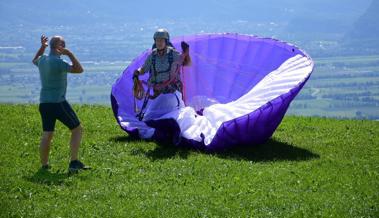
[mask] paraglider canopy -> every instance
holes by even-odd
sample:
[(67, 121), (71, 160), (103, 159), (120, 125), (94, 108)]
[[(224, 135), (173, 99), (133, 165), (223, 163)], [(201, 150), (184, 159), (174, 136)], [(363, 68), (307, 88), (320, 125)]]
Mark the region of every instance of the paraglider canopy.
[[(203, 133), (200, 140), (185, 133), (185, 129), (181, 129), (184, 141), (198, 147), (203, 144), (207, 150), (218, 150), (241, 144), (251, 145), (265, 142), (273, 133), (281, 121), (291, 102), (309, 78), (313, 69), (313, 62), (309, 56), (295, 46), (275, 39), (258, 37), (249, 35), (233, 34), (209, 34), (185, 36), (174, 38), (171, 42), (176, 48), (180, 48), (180, 42), (185, 40), (190, 46), (190, 53), (192, 60), (192, 67), (184, 67), (181, 77), (184, 84), (183, 93), (185, 104), (204, 116), (207, 127), (202, 127), (203, 123), (196, 123)], [(134, 116), (132, 88), (132, 75), (134, 70), (143, 64), (151, 50), (147, 50), (134, 59), (114, 85), (112, 89), (112, 104), (116, 119), (122, 128), (131, 134), (138, 132), (140, 123), (132, 121)], [(147, 81), (148, 73), (140, 78)], [(142, 102), (137, 102), (139, 107)]]

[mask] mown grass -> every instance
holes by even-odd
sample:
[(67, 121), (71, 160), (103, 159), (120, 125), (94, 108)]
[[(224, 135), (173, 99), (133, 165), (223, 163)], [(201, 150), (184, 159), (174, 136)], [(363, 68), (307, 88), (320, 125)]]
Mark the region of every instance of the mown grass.
[(215, 154), (208, 154), (193, 150), (178, 148), (171, 145), (160, 145), (153, 143), (130, 139), (118, 126), (109, 107), (74, 105), (85, 129), (85, 133), (80, 153), (82, 161), (92, 166), (92, 170), (69, 176), (67, 170), (69, 155), (69, 131), (59, 122), (51, 151), (50, 162), (52, 169), (48, 172), (39, 171), (38, 147), (41, 128), (37, 105), (14, 105), (0, 104), (0, 137), (1, 148), (0, 159), (0, 209), (1, 217), (379, 217), (379, 123), (374, 121), (350, 120), (340, 120), (290, 116), (285, 118), (270, 141), (263, 145), (246, 148), (241, 148)]

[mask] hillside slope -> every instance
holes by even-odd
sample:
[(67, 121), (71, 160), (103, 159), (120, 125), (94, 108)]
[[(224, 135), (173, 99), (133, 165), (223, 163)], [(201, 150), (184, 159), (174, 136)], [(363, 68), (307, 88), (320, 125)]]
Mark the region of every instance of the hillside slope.
[(50, 164), (53, 168), (49, 171), (39, 171), (38, 146), (41, 128), (37, 105), (0, 105), (0, 217), (258, 217), (377, 217), (379, 213), (379, 123), (374, 121), (350, 120), (339, 120), (308, 117), (286, 117), (270, 141), (263, 145), (250, 148), (238, 149), (216, 154), (207, 154), (196, 151), (177, 148), (170, 145), (164, 145), (131, 139), (119, 128), (109, 107), (91, 106), (74, 106), (83, 124), (85, 132), (80, 154), (83, 161), (94, 169), (71, 176), (67, 176), (69, 130), (58, 124), (51, 152)]

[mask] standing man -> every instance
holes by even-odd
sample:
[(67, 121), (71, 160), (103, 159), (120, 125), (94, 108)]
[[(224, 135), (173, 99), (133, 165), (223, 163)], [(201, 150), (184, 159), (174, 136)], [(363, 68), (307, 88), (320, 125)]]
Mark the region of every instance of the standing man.
[[(83, 68), (72, 52), (66, 48), (64, 39), (60, 36), (56, 36), (52, 37), (49, 43), (50, 47), (50, 51), (49, 55), (44, 55), (44, 51), (48, 45), (48, 38), (42, 34), (41, 39), (41, 46), (32, 61), (39, 69), (41, 84), (40, 101), (39, 110), (41, 115), (42, 121), (43, 132), (40, 144), (40, 156), (42, 167), (42, 169), (49, 169), (48, 161), (50, 146), (54, 131), (56, 120), (60, 121), (71, 130), (71, 138), (70, 142), (71, 150), (71, 161), (69, 165), (69, 172), (76, 172), (81, 169), (88, 169), (83, 163), (78, 160), (78, 152), (82, 135), (82, 128), (79, 119), (65, 98), (67, 86), (67, 72), (74, 73), (83, 73)], [(71, 65), (65, 61), (59, 56), (64, 55), (68, 56), (72, 63)]]
[(134, 84), (133, 91), (136, 98), (141, 99), (144, 91), (138, 76), (150, 71), (150, 76), (148, 82), (149, 86), (153, 88), (154, 95), (148, 97), (150, 98), (149, 102), (146, 106), (146, 110), (144, 114), (138, 118), (144, 121), (160, 117), (164, 114), (181, 107), (184, 107), (184, 103), (182, 99), (182, 94), (183, 84), (180, 77), (181, 66), (187, 66), (191, 65), (191, 59), (189, 53), (189, 46), (184, 40), (181, 44), (182, 48), (182, 53), (179, 53), (171, 44), (168, 31), (164, 29), (158, 29), (154, 34), (153, 38), (154, 40), (153, 51), (147, 58), (143, 66), (134, 71), (133, 78)]
[[(183, 87), (180, 74), (182, 66), (191, 66), (191, 59), (189, 53), (189, 45), (183, 41), (181, 42), (182, 52), (178, 52), (173, 46), (170, 41), (170, 37), (168, 31), (164, 29), (158, 29), (153, 36), (154, 42), (153, 49), (142, 66), (134, 71), (133, 78), (133, 95), (138, 99), (145, 97), (141, 108), (137, 116), (139, 120), (144, 122), (151, 127), (153, 120), (159, 119), (163, 116), (185, 107), (182, 95)], [(173, 142), (176, 146), (180, 141), (180, 133), (168, 136), (166, 131), (162, 131), (155, 127), (153, 128), (139, 129), (139, 137), (146, 139), (152, 138), (158, 140), (165, 140), (173, 136)], [(149, 71), (148, 87), (149, 87), (146, 93), (139, 78), (139, 76), (144, 74)], [(153, 94), (150, 94), (150, 88), (152, 88)]]

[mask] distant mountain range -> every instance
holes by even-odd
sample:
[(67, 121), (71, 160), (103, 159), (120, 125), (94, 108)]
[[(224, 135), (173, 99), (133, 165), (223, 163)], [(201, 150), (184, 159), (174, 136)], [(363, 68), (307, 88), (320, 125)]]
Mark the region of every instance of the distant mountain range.
[(296, 21), (309, 20), (318, 20), (322, 21), (335, 20), (341, 22), (354, 22), (366, 9), (372, 0), (363, 0), (359, 1), (351, 0), (301, 0), (297, 1), (291, 0), (262, 0), (258, 1), (250, 0), (193, 0), (189, 1), (165, 0), (156, 1), (146, 0), (131, 1), (119, 0), (68, 0), (62, 1), (40, 0), (16, 0), (12, 1), (0, 1), (0, 25), (10, 24), (39, 24), (54, 25), (58, 23), (74, 25), (78, 23), (109, 22), (109, 23), (156, 19), (199, 19), (213, 21), (240, 20), (246, 20), (260, 22), (287, 22), (296, 23)]
[(352, 29), (347, 35), (348, 38), (352, 38), (356, 39), (360, 38), (373, 39), (379, 39), (379, 2), (378, 0), (374, 0), (366, 11), (355, 23)]
[(352, 26), (347, 32), (342, 40), (341, 47), (344, 47), (348, 53), (353, 54), (363, 54), (361, 55), (373, 54), (377, 55), (379, 51), (379, 0), (373, 0), (366, 12), (357, 19)]
[(372, 39), (378, 38), (379, 28), (379, 0), (363, 0), (359, 1), (353, 0), (261, 0), (193, 0), (189, 1), (165, 0), (156, 1), (146, 0), (131, 1), (119, 0), (68, 0), (62, 1), (40, 0), (14, 0), (14, 1), (0, 1), (0, 30), (6, 31), (13, 26), (37, 27), (42, 26), (61, 26), (90, 25), (95, 23), (116, 24), (124, 24), (128, 22), (170, 20), (182, 20), (214, 22), (226, 23), (233, 20), (237, 20), (259, 23), (282, 23), (285, 27), (282, 31), (286, 34), (301, 35), (310, 40), (318, 39), (318, 33), (324, 33), (332, 35), (345, 35), (345, 40), (350, 41), (357, 39), (368, 38)]

